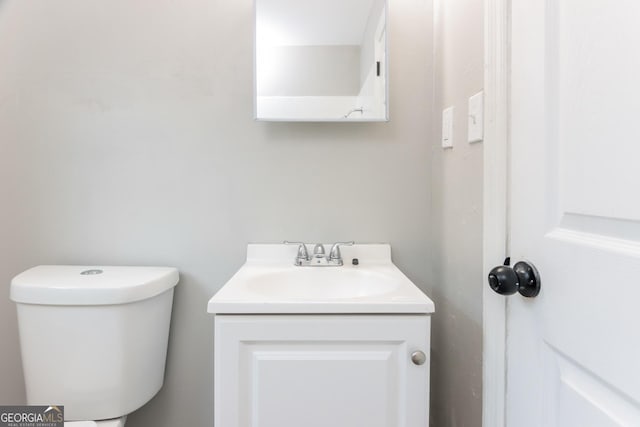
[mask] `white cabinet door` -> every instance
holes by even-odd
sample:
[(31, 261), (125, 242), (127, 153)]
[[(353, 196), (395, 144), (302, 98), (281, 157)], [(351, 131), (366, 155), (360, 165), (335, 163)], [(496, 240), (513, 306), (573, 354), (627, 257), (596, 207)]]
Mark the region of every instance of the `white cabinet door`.
[[(430, 317), (425, 315), (217, 315), (215, 320), (215, 427), (424, 427), (428, 426)], [(411, 354), (421, 350), (428, 357), (423, 365), (412, 363)]]

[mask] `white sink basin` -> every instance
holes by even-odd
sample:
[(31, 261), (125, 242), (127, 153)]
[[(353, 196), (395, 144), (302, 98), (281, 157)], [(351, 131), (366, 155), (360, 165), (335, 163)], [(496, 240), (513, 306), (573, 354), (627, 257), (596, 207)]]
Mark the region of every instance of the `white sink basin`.
[(341, 267), (293, 267), (271, 271), (259, 272), (249, 279), (246, 285), (246, 289), (257, 294), (266, 296), (281, 295), (293, 299), (334, 299), (357, 298), (380, 295), (392, 292), (399, 286), (392, 274), (386, 274), (365, 268)]
[[(433, 313), (434, 303), (412, 283), (391, 261), (389, 245), (356, 245), (342, 249), (345, 265), (338, 267), (301, 267), (292, 265), (297, 250), (296, 246), (250, 244), (248, 248), (247, 261), (208, 303), (208, 312), (217, 314), (302, 313), (312, 314), (339, 313)], [(359, 265), (351, 265), (352, 258), (358, 258)]]

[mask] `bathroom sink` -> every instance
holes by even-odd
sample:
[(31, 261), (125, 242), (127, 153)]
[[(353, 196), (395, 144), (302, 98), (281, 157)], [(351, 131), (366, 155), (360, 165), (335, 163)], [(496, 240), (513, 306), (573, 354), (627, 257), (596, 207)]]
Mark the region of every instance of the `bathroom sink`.
[[(291, 246), (266, 244), (249, 244), (247, 254), (247, 261), (208, 303), (208, 312), (218, 314), (301, 313), (315, 314), (334, 313), (430, 313), (434, 311), (433, 302), (421, 291), (392, 263), (389, 245), (381, 244), (356, 245), (343, 248), (344, 265), (339, 267), (296, 267), (293, 262), (296, 254), (296, 248)], [(354, 258), (358, 260), (357, 265), (352, 262)]]
[(359, 298), (379, 295), (391, 292), (399, 286), (391, 274), (373, 271), (369, 268), (363, 268), (343, 267), (335, 269), (290, 267), (292, 268), (258, 272), (247, 281), (247, 290), (266, 296), (281, 295), (294, 299), (306, 299), (310, 298), (331, 299)]

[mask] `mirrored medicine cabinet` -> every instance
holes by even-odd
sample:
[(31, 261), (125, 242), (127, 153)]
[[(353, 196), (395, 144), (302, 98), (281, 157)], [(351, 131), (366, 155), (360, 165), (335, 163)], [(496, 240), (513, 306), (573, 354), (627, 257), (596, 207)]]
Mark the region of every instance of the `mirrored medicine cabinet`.
[(388, 121), (387, 36), (387, 0), (255, 0), (255, 88), (255, 119), (263, 121), (334, 121), (339, 122)]

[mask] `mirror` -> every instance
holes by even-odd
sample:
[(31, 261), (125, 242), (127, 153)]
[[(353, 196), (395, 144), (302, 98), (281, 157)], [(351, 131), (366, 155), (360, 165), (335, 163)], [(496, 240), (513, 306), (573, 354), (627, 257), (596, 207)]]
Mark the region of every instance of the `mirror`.
[(388, 102), (386, 21), (387, 11), (386, 0), (255, 0), (255, 119), (269, 121), (388, 121)]

